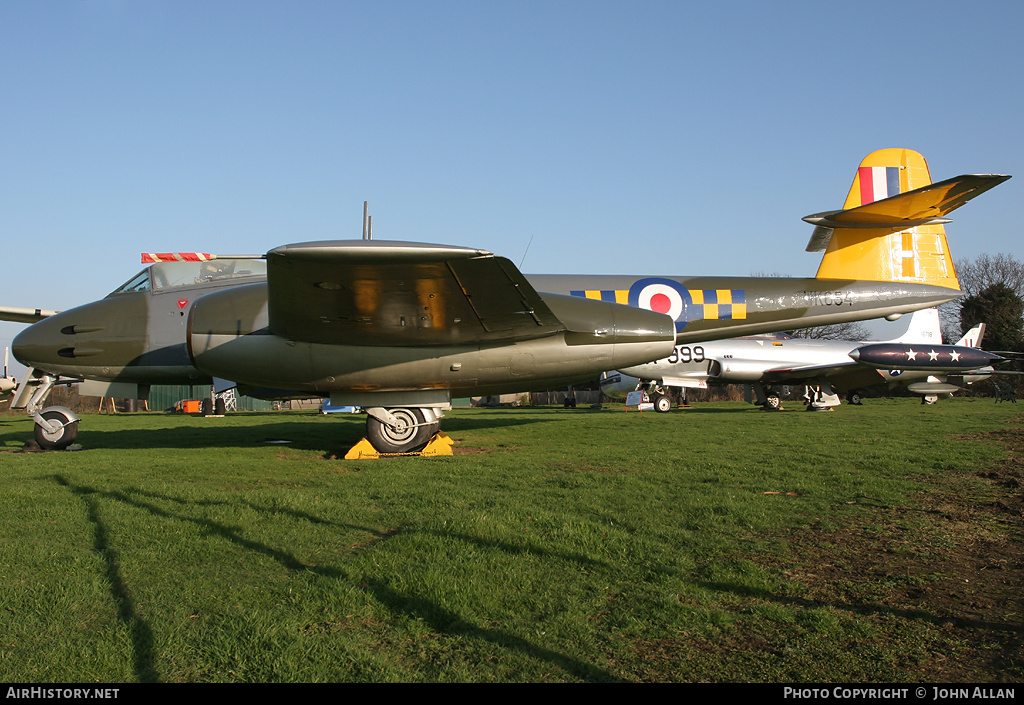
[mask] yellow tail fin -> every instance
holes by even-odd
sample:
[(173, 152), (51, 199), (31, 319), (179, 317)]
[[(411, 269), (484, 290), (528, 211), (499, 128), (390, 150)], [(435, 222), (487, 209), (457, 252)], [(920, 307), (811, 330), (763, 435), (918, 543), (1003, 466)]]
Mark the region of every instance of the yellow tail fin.
[(807, 247), (807, 251), (826, 251), (816, 276), (825, 279), (855, 279), (928, 284), (959, 290), (959, 284), (949, 251), (943, 224), (950, 221), (944, 216), (976, 196), (1011, 177), (1002, 175), (966, 175), (933, 184), (925, 158), (915, 151), (903, 149), (883, 149), (870, 154), (861, 162), (842, 210), (807, 216), (804, 220), (817, 226)]

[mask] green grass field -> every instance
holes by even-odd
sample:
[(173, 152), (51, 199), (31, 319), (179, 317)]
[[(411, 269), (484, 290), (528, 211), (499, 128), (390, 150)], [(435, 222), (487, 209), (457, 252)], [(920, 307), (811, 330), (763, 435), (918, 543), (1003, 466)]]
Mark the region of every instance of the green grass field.
[[(78, 438), (82, 451), (19, 453), (32, 428), (24, 416), (0, 415), (0, 680), (7, 682), (454, 682), (629, 681), (686, 682), (1019, 682), (1023, 676), (1019, 585), (1020, 571), (1020, 516), (990, 510), (1003, 490), (984, 473), (1012, 455), (998, 440), (1020, 430), (1019, 406), (958, 398), (930, 406), (903, 399), (879, 400), (826, 413), (765, 413), (744, 403), (711, 403), (671, 414), (539, 408), (452, 411), (443, 427), (457, 442), (454, 458), (347, 461), (337, 459), (362, 436), (364, 417), (291, 412), (240, 413), (217, 419), (158, 414), (84, 416)], [(1003, 561), (1000, 575), (969, 566), (975, 555)]]

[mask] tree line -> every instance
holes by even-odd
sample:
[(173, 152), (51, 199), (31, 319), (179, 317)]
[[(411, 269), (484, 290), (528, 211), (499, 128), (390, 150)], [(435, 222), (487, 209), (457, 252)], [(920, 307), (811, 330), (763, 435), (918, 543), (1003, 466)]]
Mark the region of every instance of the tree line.
[(962, 259), (956, 262), (957, 275), (964, 295), (940, 308), (944, 340), (954, 342), (976, 324), (985, 322), (986, 330), (982, 343), (985, 350), (998, 351), (1024, 352), (1024, 264), (1008, 254), (993, 255), (983, 254), (973, 260)]

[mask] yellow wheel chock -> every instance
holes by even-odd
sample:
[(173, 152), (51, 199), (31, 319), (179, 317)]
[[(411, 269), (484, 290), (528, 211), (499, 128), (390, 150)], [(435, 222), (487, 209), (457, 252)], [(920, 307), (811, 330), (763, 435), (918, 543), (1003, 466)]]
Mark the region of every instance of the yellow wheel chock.
[(397, 457), (418, 456), (429, 457), (453, 455), (452, 447), (453, 441), (446, 433), (438, 431), (421, 451), (402, 453), (379, 453), (366, 438), (362, 439), (345, 454), (344, 459), (350, 460), (361, 459), (376, 459), (384, 457)]

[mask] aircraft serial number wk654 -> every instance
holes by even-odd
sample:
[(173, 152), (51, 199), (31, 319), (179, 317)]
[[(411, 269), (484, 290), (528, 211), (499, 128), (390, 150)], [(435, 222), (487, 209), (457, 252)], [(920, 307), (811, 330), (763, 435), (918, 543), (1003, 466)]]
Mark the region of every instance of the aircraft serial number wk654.
[(797, 292), (797, 298), (802, 297), (810, 303), (819, 306), (832, 306), (853, 305), (853, 296), (851, 291), (847, 290), (828, 290), (824, 291), (803, 291)]

